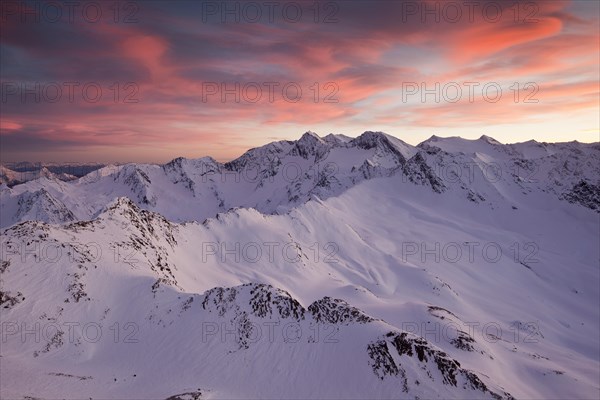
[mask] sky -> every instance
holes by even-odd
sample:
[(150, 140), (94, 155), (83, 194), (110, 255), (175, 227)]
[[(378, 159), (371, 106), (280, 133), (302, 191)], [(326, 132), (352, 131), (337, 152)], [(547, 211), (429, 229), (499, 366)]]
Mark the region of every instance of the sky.
[(0, 6), (0, 161), (83, 162), (166, 162), (179, 156), (194, 158), (209, 155), (220, 161), (232, 160), (248, 149), (277, 140), (294, 140), (310, 129), (323, 137), (331, 132), (355, 137), (368, 130), (383, 131), (414, 145), (432, 136), (458, 136), (474, 139), (484, 134), (507, 144), (526, 140), (600, 142), (600, 2), (594, 1), (304, 1), (44, 1), (6, 0)]

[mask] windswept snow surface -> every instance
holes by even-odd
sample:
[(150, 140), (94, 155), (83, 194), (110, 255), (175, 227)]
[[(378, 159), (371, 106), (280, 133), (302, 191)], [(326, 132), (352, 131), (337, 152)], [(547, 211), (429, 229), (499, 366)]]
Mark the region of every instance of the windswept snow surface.
[(177, 159), (165, 165), (107, 166), (70, 183), (44, 178), (0, 190), (2, 224), (0, 398), (137, 398), (322, 398), (598, 398), (600, 394), (600, 248), (600, 144), (524, 142), (505, 146), (488, 137), (472, 140), (434, 137), (414, 147), (383, 133), (367, 132), (358, 138), (308, 133), (296, 142), (276, 142), (250, 151), (231, 163), (221, 164), (208, 157), (194, 160)]

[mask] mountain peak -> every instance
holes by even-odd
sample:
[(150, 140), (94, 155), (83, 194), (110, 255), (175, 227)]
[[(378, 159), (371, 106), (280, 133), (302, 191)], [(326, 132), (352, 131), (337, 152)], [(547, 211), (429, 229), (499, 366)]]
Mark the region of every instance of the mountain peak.
[(293, 155), (298, 155), (306, 159), (313, 154), (318, 160), (328, 151), (329, 147), (328, 143), (327, 143), (315, 133), (311, 131), (308, 131), (302, 135), (302, 136), (295, 144), (294, 148), (291, 153)]
[(411, 157), (416, 153), (416, 149), (410, 145), (397, 138), (380, 131), (365, 131), (365, 132), (350, 142), (351, 144), (367, 150), (369, 149), (376, 148), (391, 152), (403, 159), (407, 159)]
[(347, 143), (352, 140), (352, 138), (341, 134), (335, 134), (331, 133), (322, 138), (324, 141), (331, 144), (336, 145)]
[(380, 137), (382, 138), (387, 136), (384, 132), (380, 131), (365, 131), (358, 137)]
[(502, 143), (491, 137), (484, 134), (477, 140), (481, 141), (488, 142), (486, 143), (497, 145), (501, 145)]
[(299, 140), (300, 141), (309, 141), (307, 140), (313, 141), (315, 140), (321, 142), (323, 141), (321, 137), (319, 135), (312, 131), (308, 131), (304, 133)]
[(352, 141), (360, 147), (367, 149), (375, 147), (379, 144), (387, 142), (387, 137), (383, 132), (377, 131), (366, 131)]

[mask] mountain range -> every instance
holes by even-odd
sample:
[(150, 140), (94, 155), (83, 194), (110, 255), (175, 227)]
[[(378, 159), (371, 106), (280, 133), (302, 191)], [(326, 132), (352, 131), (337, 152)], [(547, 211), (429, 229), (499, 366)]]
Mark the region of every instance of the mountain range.
[(597, 398), (600, 394), (600, 143), (501, 143), (485, 135), (476, 140), (432, 137), (415, 147), (383, 132), (366, 132), (356, 138), (332, 134), (322, 137), (309, 131), (296, 141), (278, 141), (250, 150), (231, 162), (221, 163), (209, 157), (194, 159), (177, 158), (163, 165), (139, 164), (109, 165), (68, 181), (47, 173), (21, 184), (0, 185), (2, 347), (0, 357), (0, 398), (141, 398), (184, 399), (217, 398)]

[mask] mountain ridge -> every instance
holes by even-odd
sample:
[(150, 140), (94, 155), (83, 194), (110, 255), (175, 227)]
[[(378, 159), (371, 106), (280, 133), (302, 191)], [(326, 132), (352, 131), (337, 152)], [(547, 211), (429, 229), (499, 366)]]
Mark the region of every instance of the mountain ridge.
[[(62, 208), (73, 209), (76, 220), (89, 219), (117, 196), (131, 197), (140, 206), (163, 213), (174, 221), (199, 221), (234, 207), (251, 207), (268, 214), (286, 212), (316, 195), (322, 198), (334, 196), (365, 180), (399, 174), (414, 184), (429, 186), (434, 192), (461, 191), (468, 200), (478, 203), (491, 203), (487, 198), (514, 192), (551, 192), (558, 198), (596, 210), (600, 209), (596, 200), (600, 194), (600, 144), (565, 143), (561, 144), (527, 143), (504, 145), (486, 136), (470, 141), (456, 137), (429, 139), (414, 147), (384, 133), (368, 131), (354, 139), (327, 141), (312, 132), (306, 133), (297, 141), (282, 141), (251, 149), (236, 159), (226, 163), (220, 163), (209, 157), (195, 159), (177, 158), (163, 165), (147, 164), (127, 164), (120, 166), (107, 166), (69, 183), (38, 180), (0, 190), (2, 208), (12, 210), (27, 194), (43, 189), (55, 198), (56, 210), (47, 210), (47, 214), (60, 215)], [(175, 213), (168, 207), (174, 199), (167, 201), (165, 191), (177, 193), (177, 200), (198, 211), (191, 213), (179, 210)], [(2, 227), (29, 218), (24, 214), (17, 216), (13, 211), (4, 211)], [(92, 192), (97, 199), (90, 199)], [(85, 198), (86, 204), (79, 204)], [(48, 218), (54, 222), (62, 221)]]

